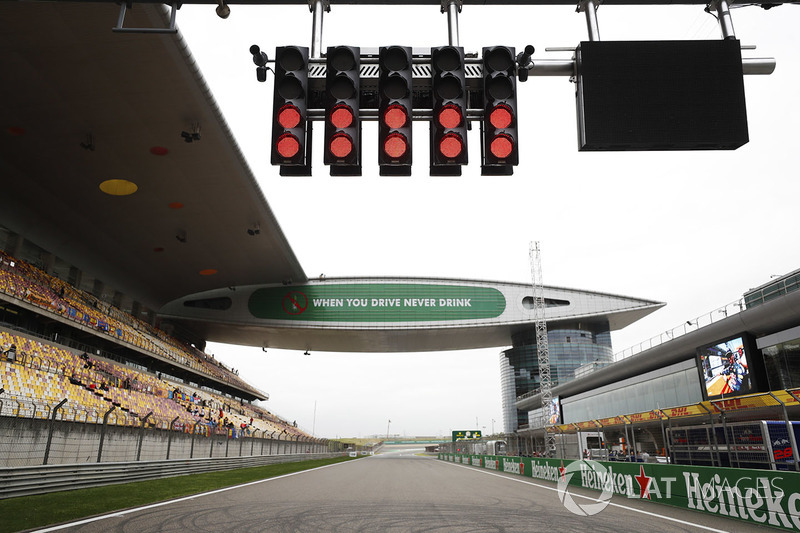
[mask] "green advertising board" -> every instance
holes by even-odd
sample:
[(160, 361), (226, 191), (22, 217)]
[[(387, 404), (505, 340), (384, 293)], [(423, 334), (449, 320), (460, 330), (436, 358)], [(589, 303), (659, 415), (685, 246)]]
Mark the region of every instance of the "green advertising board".
[(479, 439), (483, 436), (480, 430), (457, 430), (452, 432), (452, 441), (454, 442), (461, 439)]
[(251, 314), (260, 319), (295, 321), (342, 322), (407, 322), (468, 320), (497, 318), (505, 311), (506, 303), (504, 295), (498, 289), (468, 285), (453, 285), (410, 283), (332, 283), (326, 284), (273, 287), (254, 290), (247, 305)]
[(598, 501), (603, 501), (603, 495), (645, 500), (792, 531), (800, 530), (800, 472), (660, 464), (535, 458), (439, 453), (441, 460), (519, 475), (535, 479), (559, 483), (559, 491), (564, 486), (576, 486), (603, 492)]

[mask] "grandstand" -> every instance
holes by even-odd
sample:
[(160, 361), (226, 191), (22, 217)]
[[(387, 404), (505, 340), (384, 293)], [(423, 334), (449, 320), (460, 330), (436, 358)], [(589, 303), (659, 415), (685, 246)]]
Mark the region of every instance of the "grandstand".
[[(0, 251), (0, 300), (5, 317), (14, 316), (18, 320), (0, 327), (0, 347), (3, 353), (0, 370), (3, 391), (0, 395), (0, 416), (7, 427), (13, 419), (50, 420), (62, 422), (174, 431), (195, 435), (237, 438), (256, 437), (320, 443), (292, 424), (251, 401), (268, 397), (213, 357), (124, 312), (22, 260)], [(2, 432), (8, 440), (0, 443), (0, 465), (41, 464), (41, 459), (13, 442), (14, 432)]]

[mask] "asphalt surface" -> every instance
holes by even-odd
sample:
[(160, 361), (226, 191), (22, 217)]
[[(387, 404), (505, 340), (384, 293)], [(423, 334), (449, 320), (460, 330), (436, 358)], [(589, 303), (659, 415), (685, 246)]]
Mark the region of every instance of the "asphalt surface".
[[(707, 531), (762, 532), (771, 530), (741, 522), (651, 503), (614, 496), (609, 506), (594, 516), (577, 516), (561, 504), (554, 484), (436, 460), (407, 453), (391, 453), (333, 465), (167, 502), (114, 513), (39, 531), (148, 533), (153, 532), (427, 532), (566, 532), (585, 531), (591, 533)], [(579, 504), (583, 494), (596, 499), (597, 491), (570, 491)]]

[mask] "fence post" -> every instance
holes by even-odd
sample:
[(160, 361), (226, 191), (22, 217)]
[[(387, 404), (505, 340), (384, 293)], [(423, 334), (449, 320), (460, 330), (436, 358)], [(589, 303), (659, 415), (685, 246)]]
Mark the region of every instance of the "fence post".
[(250, 455), (252, 456), (254, 455), (254, 451), (255, 435), (259, 430), (260, 429), (256, 428), (251, 436), (251, 450)]
[(177, 415), (171, 422), (169, 426), (168, 442), (167, 445), (166, 460), (169, 460), (170, 456), (171, 443), (173, 434), (173, 427), (175, 423), (179, 418)]
[[(662, 436), (664, 443), (664, 454), (665, 458), (669, 458), (671, 454), (666, 432), (663, 421), (665, 416), (670, 422), (671, 420), (661, 409), (657, 409), (661, 415), (660, 420), (660, 424), (662, 432)], [(668, 463), (670, 462), (668, 459)]]
[(54, 426), (56, 415), (58, 411), (69, 399), (65, 398), (53, 409), (49, 427), (48, 436), (42, 465), (46, 465), (48, 461), (52, 440), (54, 430)]
[[(789, 438), (793, 453), (794, 464), (795, 470), (800, 470), (800, 462), (798, 456), (798, 452), (796, 439), (791, 421), (789, 420), (786, 405), (771, 393), (768, 394), (781, 404), (785, 422), (787, 426), (787, 431), (789, 435)], [(787, 390), (786, 392), (792, 396), (796, 400), (800, 401), (793, 393)]]
[[(719, 445), (717, 441), (715, 427), (713, 419), (713, 414), (702, 402), (697, 404), (701, 406), (708, 414), (714, 443), (714, 447), (716, 454), (718, 464), (722, 467), (721, 461), (719, 455)], [(711, 455), (712, 467), (715, 466), (714, 459), (714, 454)], [(720, 409), (716, 405), (712, 403), (715, 407), (715, 408)], [(726, 442), (727, 440), (727, 434), (726, 436)]]
[(113, 404), (108, 411), (104, 415), (103, 419), (103, 423), (101, 427), (101, 433), (100, 440), (98, 448), (97, 463), (101, 462), (102, 453), (104, 441), (107, 426), (107, 422), (109, 415), (117, 408)]
[(192, 428), (192, 436), (190, 448), (190, 459), (194, 458), (193, 457), (193, 453), (195, 440), (197, 425), (200, 423), (195, 423)]
[(152, 411), (147, 414), (141, 422), (141, 426), (139, 440), (137, 448), (136, 461), (140, 461), (141, 449), (142, 449), (143, 439), (145, 429), (147, 421), (153, 413)]

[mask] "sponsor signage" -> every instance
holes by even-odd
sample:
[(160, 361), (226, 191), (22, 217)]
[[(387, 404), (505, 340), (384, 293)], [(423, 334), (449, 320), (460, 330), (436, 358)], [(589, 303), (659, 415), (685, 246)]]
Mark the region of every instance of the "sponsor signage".
[[(633, 499), (643, 499), (702, 512), (793, 531), (800, 531), (800, 473), (794, 472), (642, 463), (579, 461), (578, 468), (569, 467), (573, 460), (495, 456), (467, 456), (455, 454), (440, 454), (438, 459), (465, 464), (471, 464), (537, 479), (607, 492)], [(603, 465), (600, 469), (594, 468), (592, 463)]]
[(452, 432), (452, 441), (454, 442), (458, 440), (467, 439), (480, 439), (482, 435), (481, 430), (457, 430)]
[(598, 422), (601, 426), (606, 427), (611, 426), (622, 425), (626, 424), (626, 420), (621, 416), (614, 416), (616, 417), (611, 417), (598, 419)]
[(495, 288), (465, 285), (424, 284), (418, 283), (331, 283), (324, 284), (272, 287), (254, 290), (248, 302), (249, 312), (256, 318), (274, 320), (324, 322), (404, 322), (473, 320), (497, 318), (506, 310), (505, 296)]

